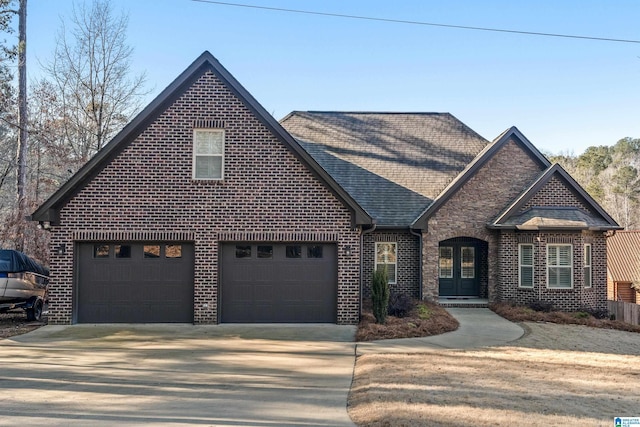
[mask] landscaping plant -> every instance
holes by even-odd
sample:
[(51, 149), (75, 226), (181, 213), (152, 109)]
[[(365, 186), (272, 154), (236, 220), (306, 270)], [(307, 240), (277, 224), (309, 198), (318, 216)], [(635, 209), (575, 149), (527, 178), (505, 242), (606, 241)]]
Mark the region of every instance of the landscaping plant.
[(372, 295), (373, 313), (377, 324), (385, 324), (388, 308), (390, 291), (386, 266), (381, 269), (373, 272), (371, 291)]

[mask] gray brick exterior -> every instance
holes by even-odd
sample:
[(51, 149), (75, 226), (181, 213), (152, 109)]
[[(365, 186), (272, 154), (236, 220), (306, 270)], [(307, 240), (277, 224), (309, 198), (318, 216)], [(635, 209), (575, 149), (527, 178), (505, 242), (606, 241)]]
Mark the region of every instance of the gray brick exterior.
[[(60, 210), (60, 225), (52, 228), (51, 309), (49, 320), (52, 325), (73, 323), (74, 276), (74, 243), (93, 239), (137, 241), (179, 239), (192, 241), (195, 246), (194, 323), (216, 323), (218, 319), (218, 249), (221, 241), (238, 240), (279, 241), (328, 241), (338, 244), (338, 324), (354, 324), (359, 320), (360, 278), (358, 259), (360, 237), (352, 222), (352, 212), (296, 158), (212, 72), (207, 71), (132, 141)], [(208, 124), (223, 127), (225, 131), (225, 169), (223, 181), (192, 181), (192, 140), (194, 127)], [(62, 243), (67, 248), (62, 257), (54, 251)], [(345, 246), (351, 246), (351, 256), (345, 256)]]
[(363, 281), (363, 297), (370, 298), (371, 294), (371, 281), (375, 263), (375, 246), (376, 242), (397, 242), (397, 278), (396, 283), (390, 286), (392, 291), (409, 295), (415, 298), (419, 298), (420, 274), (420, 242), (418, 237), (405, 230), (399, 230), (397, 231), (377, 231), (363, 235), (363, 257), (362, 261)]
[[(218, 63), (207, 51), (111, 143), (34, 213), (34, 219), (51, 226), (51, 274), (49, 322), (54, 325), (75, 323), (77, 248), (82, 242), (188, 242), (194, 244), (194, 324), (213, 324), (219, 322), (219, 248), (224, 242), (325, 242), (337, 245), (337, 324), (357, 324), (362, 298), (370, 298), (370, 283), (375, 264), (375, 242), (397, 242), (397, 281), (392, 290), (436, 302), (439, 296), (438, 261), (440, 244), (472, 243), (477, 252), (478, 296), (494, 301), (526, 303), (536, 300), (552, 300), (557, 307), (572, 310), (588, 307), (602, 310), (606, 304), (606, 247), (604, 233), (591, 231), (553, 232), (516, 231), (495, 218), (502, 212), (506, 216), (535, 207), (577, 207), (590, 213), (601, 225), (586, 228), (604, 230), (618, 227), (558, 166), (552, 166), (514, 127), (491, 145), (464, 126), (462, 138), (471, 138), (460, 158), (470, 158), (485, 146), (480, 158), (460, 175), (466, 178), (443, 190), (446, 196), (427, 206), (459, 169), (448, 167), (452, 175), (441, 175), (448, 162), (431, 162), (432, 149), (422, 151), (423, 161), (415, 163), (408, 152), (395, 158), (372, 154), (366, 145), (372, 142), (360, 135), (353, 119), (346, 120), (349, 138), (355, 137), (357, 153), (366, 153), (363, 167), (350, 163), (349, 156), (311, 150), (288, 135)], [(225, 129), (224, 179), (216, 181), (192, 180), (193, 132), (195, 128)], [(549, 289), (546, 285), (546, 245), (557, 243), (573, 244), (573, 288)], [(518, 243), (535, 244), (535, 286), (529, 290), (518, 287)], [(592, 288), (584, 288), (583, 244), (592, 244)], [(386, 187), (391, 197), (378, 200), (355, 194), (380, 184)], [(434, 196), (422, 195), (406, 186), (412, 182), (439, 189)], [(391, 140), (387, 144), (402, 144), (404, 151), (424, 146), (409, 138), (401, 141)], [(406, 123), (434, 117), (402, 115), (387, 123)], [(380, 144), (371, 123), (379, 117), (360, 114), (366, 118), (373, 143)], [(440, 142), (449, 147), (452, 137), (445, 131)], [(361, 228), (378, 223), (379, 229), (363, 233)], [(423, 230), (420, 238), (410, 231), (410, 227)], [(375, 175), (376, 167), (381, 174), (391, 168), (389, 176)], [(459, 123), (451, 115), (446, 116), (447, 123)], [(402, 136), (402, 128), (388, 134)], [(335, 119), (346, 115), (322, 114)], [(389, 223), (376, 222), (387, 215)], [(465, 292), (476, 292), (472, 285)], [(369, 199), (370, 209), (362, 204)]]
[[(606, 309), (607, 291), (606, 262), (606, 240), (603, 233), (591, 232), (586, 231), (570, 233), (530, 232), (518, 233), (510, 231), (502, 231), (500, 238), (500, 274), (501, 280), (498, 292), (501, 300), (524, 304), (539, 300), (551, 302), (559, 309), (574, 311), (585, 307), (602, 310)], [(547, 286), (547, 244), (573, 244), (573, 287), (569, 289), (552, 289)], [(518, 247), (519, 243), (531, 243), (534, 247), (534, 288), (520, 288), (518, 281)], [(584, 244), (592, 244), (592, 285), (589, 289), (584, 286), (584, 263), (583, 252)]]
[[(531, 159), (523, 149), (512, 141), (504, 146), (430, 218), (428, 232), (423, 232), (423, 276), (424, 298), (432, 300), (438, 299), (438, 248), (440, 243), (448, 239), (464, 237), (482, 240), (488, 243), (487, 269), (488, 273), (487, 296), (490, 302), (507, 301), (523, 304), (536, 300), (552, 301), (559, 309), (576, 310), (586, 307), (597, 309), (606, 309), (606, 241), (603, 232), (580, 231), (563, 233), (502, 231), (488, 229), (486, 225), (504, 209), (512, 200), (526, 189), (541, 172), (540, 166)], [(573, 245), (573, 287), (569, 289), (551, 289), (547, 287), (546, 244), (568, 243)], [(577, 207), (587, 211), (584, 201), (571, 189), (566, 187), (561, 180), (553, 177), (523, 206), (522, 211), (534, 206)], [(520, 288), (518, 282), (518, 243), (534, 243), (534, 271), (535, 283), (533, 289)], [(583, 250), (585, 242), (592, 245), (592, 288), (585, 288), (583, 274)], [(480, 296), (484, 297), (484, 286), (480, 285)]]
[(497, 286), (500, 280), (498, 259), (499, 253), (499, 236), (497, 232), (487, 228), (487, 224), (494, 218), (541, 173), (541, 168), (524, 150), (513, 141), (509, 141), (485, 164), (429, 219), (427, 232), (423, 232), (422, 264), (423, 268), (423, 297), (429, 300), (437, 300), (439, 295), (438, 270), (438, 250), (440, 242), (457, 237), (465, 237), (478, 239), (487, 243), (488, 259), (487, 274), (487, 295), (490, 301), (497, 301)]

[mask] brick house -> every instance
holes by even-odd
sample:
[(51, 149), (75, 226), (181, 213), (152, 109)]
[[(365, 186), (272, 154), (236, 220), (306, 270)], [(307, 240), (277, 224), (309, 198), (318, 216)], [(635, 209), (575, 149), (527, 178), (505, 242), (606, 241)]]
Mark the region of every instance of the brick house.
[(636, 303), (640, 302), (640, 231), (635, 230), (631, 231), (619, 231), (607, 239), (607, 296), (609, 300), (630, 302), (631, 303)]
[(386, 265), (392, 289), (420, 298), (482, 298), (523, 302), (539, 299), (553, 300), (560, 307), (573, 310), (586, 305), (601, 309), (606, 302), (606, 232), (620, 227), (559, 165), (553, 165), (514, 127), (489, 143), (450, 114), (294, 112), (278, 123), (209, 52), (204, 53), (77, 173), (31, 215), (51, 232), (51, 259), (50, 322), (54, 324), (114, 322), (302, 322), (357, 323), (372, 271)]

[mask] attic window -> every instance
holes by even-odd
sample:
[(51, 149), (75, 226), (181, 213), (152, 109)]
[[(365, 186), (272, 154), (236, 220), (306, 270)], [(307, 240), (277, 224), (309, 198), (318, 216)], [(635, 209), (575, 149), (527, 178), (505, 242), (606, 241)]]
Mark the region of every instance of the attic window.
[(224, 176), (224, 145), (225, 139), (224, 130), (220, 129), (194, 129), (193, 158), (193, 179), (200, 180), (222, 180)]

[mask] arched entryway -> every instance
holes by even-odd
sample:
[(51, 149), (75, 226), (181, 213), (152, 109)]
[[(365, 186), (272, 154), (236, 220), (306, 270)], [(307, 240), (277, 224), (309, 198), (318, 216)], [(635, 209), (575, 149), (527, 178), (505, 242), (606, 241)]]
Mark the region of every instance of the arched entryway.
[(488, 251), (488, 245), (486, 241), (469, 237), (457, 237), (439, 242), (439, 258), (438, 262), (439, 286), (439, 297), (487, 297), (488, 267), (487, 255)]

